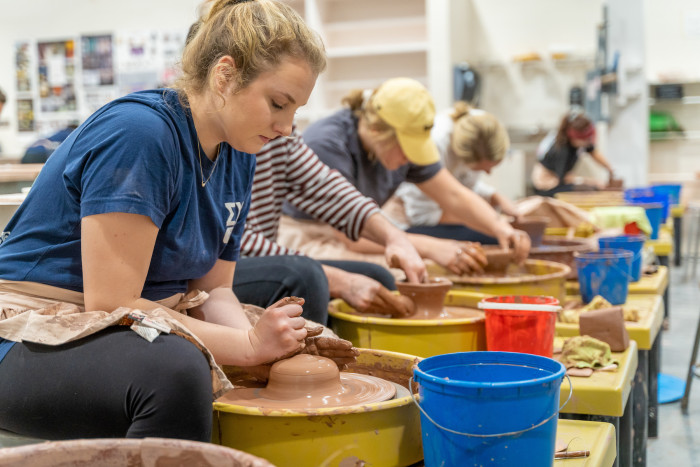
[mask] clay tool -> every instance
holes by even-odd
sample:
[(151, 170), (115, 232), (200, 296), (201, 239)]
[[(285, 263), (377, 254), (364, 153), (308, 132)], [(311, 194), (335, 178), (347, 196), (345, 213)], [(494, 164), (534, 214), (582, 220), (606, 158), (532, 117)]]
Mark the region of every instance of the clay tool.
[(555, 452), (555, 459), (578, 458), (584, 458), (590, 456), (590, 450), (583, 450), (579, 451), (571, 451)]

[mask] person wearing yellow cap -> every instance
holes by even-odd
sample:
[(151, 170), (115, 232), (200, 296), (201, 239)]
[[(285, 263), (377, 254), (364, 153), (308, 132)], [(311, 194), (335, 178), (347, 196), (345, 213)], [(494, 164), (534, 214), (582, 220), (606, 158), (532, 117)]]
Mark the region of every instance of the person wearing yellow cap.
[[(426, 88), (418, 81), (408, 78), (394, 78), (386, 81), (373, 92), (353, 91), (342, 100), (347, 107), (310, 125), (304, 133), (305, 142), (325, 164), (337, 170), (363, 194), (373, 199), (381, 206), (391, 197), (402, 182), (414, 183), (446, 213), (463, 225), (494, 238), (499, 245), (513, 247), (519, 260), (524, 260), (529, 253), (530, 241), (526, 233), (513, 229), (509, 223), (501, 219), (493, 208), (482, 198), (461, 184), (441, 165), (438, 150), (431, 137), (435, 114), (434, 102)], [(477, 245), (421, 235), (409, 236), (420, 254), (457, 273), (479, 270), (486, 260)], [(302, 212), (286, 204), (284, 214), (303, 219), (307, 218)], [(361, 241), (348, 246), (357, 251), (378, 252), (376, 248), (366, 247)]]
[[(462, 184), (480, 196), (503, 214), (518, 219), (519, 215), (515, 206), (509, 199), (492, 186), (480, 179), (480, 175), (484, 172), (488, 174), (505, 159), (510, 146), (510, 142), (507, 131), (503, 125), (495, 116), (480, 109), (472, 108), (466, 101), (457, 101), (451, 108), (436, 115), (431, 135), (437, 146), (446, 169)], [(402, 202), (408, 227), (407, 232), (424, 234), (438, 237), (479, 242), (489, 244), (495, 243), (495, 239), (461, 225), (444, 213), (438, 204), (412, 183), (402, 183), (394, 196)]]

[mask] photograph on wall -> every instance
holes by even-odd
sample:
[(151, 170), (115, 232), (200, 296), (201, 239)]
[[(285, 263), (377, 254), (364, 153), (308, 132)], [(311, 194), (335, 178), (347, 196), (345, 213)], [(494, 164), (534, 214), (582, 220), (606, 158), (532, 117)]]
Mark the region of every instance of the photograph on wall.
[(18, 131), (23, 132), (33, 132), (35, 129), (35, 124), (33, 104), (33, 99), (18, 99), (17, 102)]
[(39, 86), (40, 108), (42, 112), (52, 112), (75, 111), (77, 106), (75, 91), (75, 65), (74, 40), (70, 39), (64, 41), (42, 42), (37, 43), (38, 55), (38, 70)]
[(15, 59), (16, 67), (15, 71), (16, 75), (16, 87), (18, 92), (31, 92), (31, 47), (30, 42), (25, 41), (15, 43)]
[(82, 69), (84, 86), (95, 86), (114, 85), (114, 79), (112, 35), (95, 35), (93, 36), (82, 36), (81, 42)]
[(186, 31), (172, 31), (162, 31), (160, 37), (160, 51), (159, 56), (160, 62), (160, 72), (159, 87), (171, 86), (180, 75), (180, 70), (179, 61), (185, 44), (186, 36)]
[(152, 30), (132, 31), (117, 32), (114, 46), (117, 75), (117, 80), (120, 90), (120, 94), (126, 94), (136, 91), (155, 88), (158, 84), (159, 79), (158, 70), (158, 31)]

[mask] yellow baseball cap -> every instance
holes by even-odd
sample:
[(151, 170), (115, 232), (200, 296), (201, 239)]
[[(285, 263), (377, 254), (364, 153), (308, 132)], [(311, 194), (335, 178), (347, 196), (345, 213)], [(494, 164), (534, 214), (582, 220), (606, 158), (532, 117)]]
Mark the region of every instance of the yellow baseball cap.
[(440, 158), (437, 148), (430, 135), (435, 115), (435, 108), (433, 100), (428, 91), (422, 84), (415, 80), (408, 78), (394, 78), (386, 81), (379, 87), (371, 98), (370, 105), (380, 118), (394, 128), (400, 146), (409, 161), (418, 165), (428, 165), (438, 162)]

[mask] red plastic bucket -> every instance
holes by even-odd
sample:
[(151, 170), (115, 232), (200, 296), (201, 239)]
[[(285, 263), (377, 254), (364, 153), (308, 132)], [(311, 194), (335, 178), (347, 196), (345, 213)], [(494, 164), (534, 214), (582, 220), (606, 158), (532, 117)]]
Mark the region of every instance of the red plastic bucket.
[(553, 343), (557, 313), (561, 308), (556, 297), (545, 296), (506, 295), (487, 298), (478, 303), (478, 307), (485, 310), (485, 325), (487, 345), (487, 350), (492, 351), (518, 352), (538, 355), (551, 358), (553, 354)]

